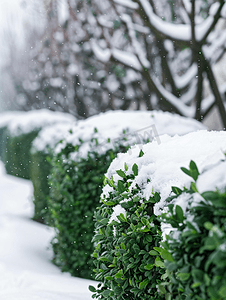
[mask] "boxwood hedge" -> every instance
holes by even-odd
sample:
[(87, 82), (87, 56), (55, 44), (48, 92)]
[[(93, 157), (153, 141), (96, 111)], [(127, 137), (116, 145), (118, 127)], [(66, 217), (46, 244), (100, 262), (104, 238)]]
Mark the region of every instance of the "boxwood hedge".
[[(97, 287), (89, 286), (94, 299), (105, 299), (116, 300), (133, 299), (202, 300), (206, 299), (217, 300), (226, 299), (225, 257), (226, 253), (226, 187), (221, 184), (226, 182), (225, 170), (226, 164), (222, 150), (216, 151), (216, 149), (225, 149), (225, 141), (220, 140), (225, 134), (202, 132), (188, 135), (187, 143), (191, 142), (191, 137), (205, 135), (212, 138), (205, 145), (212, 144), (215, 137), (216, 139), (215, 149), (207, 148), (203, 145), (203, 154), (197, 153), (198, 160), (202, 165), (203, 172), (201, 176), (195, 162), (191, 161), (188, 169), (182, 167), (179, 173), (172, 167), (171, 160), (169, 170), (166, 159), (161, 172), (157, 173), (155, 166), (161, 153), (160, 161), (163, 154), (168, 152), (167, 146), (164, 152), (159, 149), (176, 141), (178, 147), (184, 149), (186, 143), (179, 144), (179, 140), (185, 142), (186, 138), (175, 137), (171, 140), (165, 138), (166, 144), (158, 147), (151, 144), (143, 147), (143, 151), (136, 151), (130, 158), (129, 153), (119, 155), (108, 170), (101, 198), (102, 203), (95, 212), (95, 234), (93, 240), (95, 248), (93, 255), (95, 267), (96, 279), (100, 281)], [(170, 187), (173, 181), (171, 176), (176, 173), (177, 181), (180, 187), (172, 186), (172, 194), (167, 198), (168, 193), (163, 193), (166, 185)], [(160, 174), (164, 175), (163, 169), (167, 169), (166, 175), (167, 179), (160, 187), (161, 181)], [(209, 191), (210, 183), (210, 178), (212, 178), (214, 189)], [(182, 152), (182, 160), (188, 157)], [(169, 147), (169, 152), (173, 153), (173, 147)], [(170, 229), (169, 235), (164, 234)], [(202, 186), (202, 192), (198, 191)], [(213, 167), (216, 169), (211, 173)], [(194, 156), (196, 151), (192, 151)], [(157, 176), (158, 180), (154, 181)]]
[[(180, 134), (184, 134), (198, 128), (201, 129), (201, 125), (175, 115), (161, 112), (118, 112), (108, 112), (99, 116), (94, 116), (84, 121), (80, 121), (73, 129), (71, 135), (59, 145), (54, 149), (58, 153), (53, 158), (51, 162), (53, 167), (50, 179), (50, 196), (48, 200), (46, 220), (50, 225), (56, 227), (56, 236), (52, 243), (55, 255), (54, 262), (64, 271), (68, 271), (75, 276), (79, 276), (88, 278), (92, 278), (92, 260), (90, 257), (93, 247), (91, 243), (94, 228), (93, 221), (93, 213), (98, 205), (103, 181), (103, 175), (107, 170), (110, 163), (118, 152), (126, 150), (129, 145), (133, 145), (137, 143), (142, 143), (142, 139), (146, 140), (155, 138), (157, 143), (160, 144), (159, 135), (167, 132), (171, 135), (178, 133), (178, 127), (172, 126), (174, 122), (185, 125), (180, 127)], [(155, 268), (162, 264), (158, 255)], [(152, 232), (157, 232), (157, 221), (152, 220), (156, 223)], [(157, 297), (157, 290), (152, 292), (153, 297)], [(94, 124), (99, 129), (93, 132)], [(122, 132), (122, 128), (127, 128), (128, 132)], [(156, 274), (156, 281), (158, 282), (160, 276)], [(155, 247), (158, 243), (155, 245), (150, 243), (150, 247)], [(142, 288), (146, 283), (141, 283)], [(160, 283), (158, 289), (162, 289)], [(149, 285), (146, 289), (152, 289)], [(161, 272), (160, 266), (158, 271)]]
[(48, 198), (50, 188), (48, 183), (48, 179), (49, 175), (51, 172), (51, 165), (48, 159), (51, 155), (51, 150), (49, 154), (39, 151), (36, 152), (31, 154), (30, 175), (33, 186), (33, 190), (34, 214), (33, 219), (39, 222), (44, 223), (44, 214), (47, 208), (47, 196)]
[[(92, 258), (93, 246), (91, 242), (94, 230), (93, 213), (99, 202), (104, 176), (111, 162), (116, 156), (118, 152), (128, 149), (125, 145), (118, 143), (105, 152), (101, 153), (98, 149), (98, 140), (95, 138), (90, 140), (90, 150), (84, 158), (79, 155), (79, 149), (83, 145), (83, 141), (74, 146), (68, 142), (60, 152), (53, 157), (51, 161), (52, 169), (49, 180), (50, 188), (50, 194), (47, 203), (47, 210), (45, 218), (46, 223), (56, 228), (56, 235), (52, 242), (55, 257), (52, 261), (64, 271), (68, 271), (74, 276), (86, 278), (92, 278), (93, 268)], [(78, 154), (78, 158), (74, 159), (70, 155)], [(97, 134), (96, 128), (94, 134)]]
[[(166, 259), (165, 266), (169, 275), (169, 279), (168, 285), (171, 290), (171, 299), (184, 299), (188, 300), (192, 299), (199, 300), (209, 299), (214, 300), (221, 300), (226, 299), (226, 272), (225, 274), (226, 263), (226, 187), (220, 190), (216, 189), (199, 193), (195, 183), (200, 175), (195, 163), (191, 161), (190, 170), (183, 168), (181, 169), (195, 180), (191, 184), (191, 188), (182, 190), (174, 187), (173, 190), (174, 195), (167, 200), (172, 202), (172, 197), (175, 204), (168, 204), (169, 212), (161, 215), (160, 220), (171, 225), (173, 229), (162, 244), (162, 248), (172, 254), (173, 261)], [(187, 200), (187, 207), (185, 213), (176, 202), (181, 197)], [(221, 162), (223, 168), (226, 170), (226, 166), (225, 162)], [(175, 218), (177, 213), (180, 218)]]
[[(125, 163), (125, 170), (116, 170), (117, 174), (122, 178), (115, 183), (111, 178), (105, 178), (105, 187), (107, 184), (110, 188), (109, 194), (103, 194), (102, 205), (98, 207), (95, 213), (95, 234), (93, 240), (95, 246), (95, 250), (93, 254), (96, 274), (95, 279), (101, 281), (97, 289), (90, 285), (90, 290), (94, 292), (93, 297), (97, 299), (117, 299), (122, 300), (129, 299), (133, 300), (150, 299), (164, 299), (165, 289), (161, 282), (165, 273), (164, 262), (156, 250), (159, 246), (162, 238), (160, 223), (153, 212), (153, 205), (161, 200), (159, 193), (154, 193), (148, 200), (140, 196), (140, 187), (137, 185), (131, 188), (132, 183), (139, 172), (138, 167), (135, 163), (130, 171)], [(166, 250), (164, 255), (171, 260), (171, 256)], [(141, 149), (139, 156), (144, 155)], [(147, 182), (151, 180), (147, 179)]]
[(31, 179), (30, 176), (31, 156), (30, 151), (32, 142), (36, 137), (38, 133), (38, 130), (35, 130), (28, 133), (23, 134), (16, 136), (11, 135), (7, 129), (6, 137), (7, 136), (5, 147), (5, 156), (4, 161), (6, 170), (8, 174), (20, 177), (21, 178), (27, 179)]

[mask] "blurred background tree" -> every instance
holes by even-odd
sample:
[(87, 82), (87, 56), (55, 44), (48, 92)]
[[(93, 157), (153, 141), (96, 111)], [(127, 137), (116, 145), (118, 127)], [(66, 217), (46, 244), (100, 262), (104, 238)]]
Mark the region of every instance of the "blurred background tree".
[[(225, 64), (226, 30), (226, 5), (224, 0), (104, 0), (88, 0), (84, 1), (72, 0), (41, 0), (45, 13), (45, 28), (40, 35), (31, 30), (27, 43), (27, 55), (22, 55), (27, 64), (13, 55), (8, 70), (16, 89), (16, 102), (19, 107), (25, 110), (44, 108), (69, 112), (80, 118), (85, 118), (102, 111), (120, 109), (159, 109), (177, 113), (181, 115), (194, 118), (200, 121), (204, 119), (214, 107), (217, 107), (224, 127), (226, 127), (225, 101), (226, 85), (224, 80), (216, 80), (215, 65)], [(18, 64), (24, 67), (16, 67), (21, 72), (14, 72), (15, 66)], [(15, 47), (11, 46), (11, 53), (15, 53)]]

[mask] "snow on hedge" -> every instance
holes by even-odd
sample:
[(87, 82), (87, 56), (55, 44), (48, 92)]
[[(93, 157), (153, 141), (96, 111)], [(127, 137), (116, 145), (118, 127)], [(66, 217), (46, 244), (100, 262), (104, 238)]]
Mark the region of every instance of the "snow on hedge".
[(8, 112), (4, 112), (0, 113), (0, 128), (7, 127), (10, 122), (17, 117), (23, 114), (25, 112), (13, 111), (6, 111)]
[[(45, 126), (61, 122), (75, 122), (75, 118), (70, 114), (66, 113), (58, 112), (51, 111), (46, 109), (43, 109), (39, 110), (34, 110), (26, 112), (11, 112), (7, 114), (3, 113), (1, 119), (5, 120), (4, 122), (7, 126), (9, 130), (11, 135), (15, 136), (28, 133), (34, 130), (38, 130), (44, 127)], [(3, 121), (0, 121), (0, 127), (2, 122), (2, 125)], [(6, 114), (5, 118), (4, 116)]]
[[(115, 172), (118, 170), (124, 170), (125, 162), (128, 167), (127, 175), (132, 173), (132, 166), (137, 163), (138, 169), (138, 174), (130, 187), (131, 189), (137, 185), (141, 188), (141, 196), (147, 199), (152, 196), (152, 192), (159, 192), (161, 197), (160, 202), (156, 203), (153, 211), (157, 215), (161, 214), (163, 208), (167, 206), (166, 199), (170, 195), (172, 185), (183, 189), (183, 187), (189, 188), (192, 180), (189, 176), (182, 172), (181, 167), (189, 168), (189, 164), (192, 159), (196, 163), (200, 173), (197, 183), (197, 188), (202, 192), (212, 189), (226, 187), (226, 132), (221, 131), (219, 132), (202, 130), (187, 134), (183, 136), (177, 136), (171, 137), (167, 135), (160, 136), (161, 144), (156, 141), (143, 145), (138, 146), (130, 150), (126, 153), (119, 153), (117, 157), (112, 162), (106, 174), (106, 178), (113, 179), (116, 186), (120, 176)], [(107, 184), (103, 189), (101, 198), (105, 200), (114, 189)], [(184, 210), (186, 207), (186, 199), (178, 198), (178, 203)], [(143, 157), (139, 157), (141, 147), (144, 153)], [(149, 178), (150, 182), (146, 183)]]
[(48, 148), (53, 149), (56, 144), (57, 143), (68, 135), (70, 130), (73, 126), (73, 122), (69, 122), (65, 123), (59, 123), (44, 127), (39, 133), (37, 137), (33, 142), (31, 151), (34, 153), (38, 151), (42, 151), (43, 152), (48, 153)]
[[(113, 144), (120, 140), (127, 139), (126, 143), (130, 145), (138, 144), (142, 142), (142, 138), (149, 138), (150, 141), (154, 139), (159, 143), (159, 136), (163, 134), (168, 134), (172, 136), (176, 134), (183, 135), (190, 132), (207, 128), (196, 120), (183, 117), (168, 112), (156, 111), (107, 111), (109, 112), (99, 114), (84, 120), (78, 121), (72, 129), (72, 133), (65, 138), (64, 142), (57, 147), (56, 151), (58, 152), (68, 143), (75, 145), (79, 144), (81, 139), (84, 142), (80, 148), (79, 156), (85, 157), (90, 149), (90, 141), (93, 137), (98, 139), (98, 145), (97, 150), (104, 152), (113, 147)], [(127, 131), (123, 134), (123, 130)]]

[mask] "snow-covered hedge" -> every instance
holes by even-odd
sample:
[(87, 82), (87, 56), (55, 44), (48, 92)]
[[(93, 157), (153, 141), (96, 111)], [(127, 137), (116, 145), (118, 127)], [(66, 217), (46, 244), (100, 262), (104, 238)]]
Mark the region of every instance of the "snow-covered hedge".
[(47, 206), (47, 198), (49, 195), (50, 187), (48, 183), (48, 178), (51, 171), (51, 166), (50, 161), (53, 155), (53, 150), (56, 144), (63, 139), (68, 135), (70, 130), (73, 126), (73, 122), (60, 122), (45, 127), (39, 132), (37, 136), (32, 143), (31, 153), (30, 176), (33, 184), (34, 192), (34, 204), (35, 210), (34, 215), (34, 219), (44, 222), (43, 211)]
[(8, 124), (16, 117), (21, 113), (19, 112), (5, 112), (0, 114), (0, 158), (3, 162), (5, 155), (5, 145), (7, 137), (6, 131), (7, 131)]
[(169, 198), (169, 201), (174, 203), (168, 205), (168, 212), (161, 215), (160, 220), (168, 225), (171, 231), (166, 240), (161, 244), (161, 248), (158, 249), (160, 254), (168, 253), (165, 262), (167, 277), (165, 277), (165, 292), (170, 294), (172, 299), (211, 299), (215, 300), (222, 299), (226, 299), (226, 274), (225, 272), (226, 264), (226, 167), (226, 160), (219, 160), (208, 166), (200, 176), (197, 166), (192, 160), (189, 169), (181, 169), (187, 174), (193, 178), (190, 189), (180, 189), (174, 187), (172, 192), (175, 196)]
[(12, 112), (12, 118), (9, 113), (9, 118), (5, 117), (8, 121), (4, 123), (7, 127), (5, 147), (5, 152), (4, 161), (6, 169), (9, 174), (28, 179), (30, 179), (29, 168), (30, 168), (31, 160), (30, 151), (32, 142), (36, 137), (39, 131), (44, 127), (51, 124), (62, 122), (71, 122), (76, 121), (72, 115), (59, 112), (55, 112), (44, 109), (40, 110), (36, 110), (27, 112)]
[(92, 117), (84, 121), (80, 121), (72, 128), (71, 132), (62, 142), (58, 144), (55, 150), (56, 154), (52, 160), (53, 169), (50, 178), (50, 197), (48, 201), (46, 219), (48, 223), (56, 228), (56, 236), (52, 243), (55, 255), (54, 261), (63, 271), (67, 271), (76, 276), (90, 278), (93, 266), (90, 256), (93, 250), (91, 240), (93, 233), (93, 213), (99, 201), (104, 174), (117, 153), (124, 151), (131, 145), (133, 149), (139, 143), (155, 140), (157, 144), (161, 142), (159, 135), (166, 133), (173, 135), (178, 133), (183, 134), (195, 130), (204, 128), (201, 124), (193, 120), (189, 120), (176, 115), (156, 111), (150, 112), (130, 112), (114, 111)]
[[(226, 176), (221, 166), (220, 172), (213, 172), (214, 166), (223, 162), (225, 167), (226, 137), (226, 132), (215, 132), (199, 131), (182, 136), (171, 137), (167, 135), (160, 136), (161, 143), (153, 142), (133, 149), (124, 154), (120, 153), (110, 166), (107, 172), (101, 197), (102, 203), (95, 212), (95, 234), (93, 241), (95, 245), (94, 258), (96, 278), (102, 282), (98, 289), (90, 288), (94, 293), (97, 299), (142, 299), (207, 299), (207, 297), (201, 298), (188, 298), (190, 297), (175, 298), (173, 293), (182, 289), (181, 284), (187, 294), (187, 287), (197, 289), (195, 271), (187, 285), (183, 285), (183, 273), (187, 273), (186, 281), (189, 277), (190, 269), (180, 269), (189, 261), (191, 266), (193, 261), (197, 269), (203, 263), (201, 259), (206, 248), (202, 248), (200, 254), (191, 247), (193, 239), (187, 241), (188, 246), (183, 244), (183, 239), (163, 244), (165, 248), (160, 248), (160, 240), (173, 229), (170, 223), (159, 222), (163, 219), (171, 219), (171, 223), (185, 232), (183, 225), (184, 219), (183, 215), (187, 215), (186, 220), (191, 222), (196, 218), (190, 213), (189, 198), (193, 192), (197, 192), (198, 184), (191, 183), (192, 179), (187, 174), (197, 179), (198, 173), (196, 165), (189, 161), (194, 160), (203, 176), (201, 181), (202, 191), (226, 186)], [(178, 274), (180, 283), (177, 287), (170, 285), (168, 289), (169, 271), (175, 271), (171, 278), (174, 285)], [(225, 232), (225, 228), (211, 216), (210, 222), (216, 223)], [(206, 203), (210, 206), (209, 195), (205, 195)], [(204, 225), (207, 230), (214, 227), (208, 223)], [(174, 262), (181, 254), (183, 261)], [(175, 244), (178, 248), (177, 253), (173, 256)], [(191, 202), (197, 204), (197, 194)], [(176, 230), (172, 238), (178, 237)], [(188, 168), (190, 163), (190, 169), (181, 169), (182, 166)], [(214, 214), (214, 210), (212, 206), (209, 210)], [(224, 211), (220, 217), (222, 224)], [(194, 230), (199, 231), (194, 224)], [(172, 201), (169, 208), (168, 201)], [(165, 274), (165, 265), (168, 269)], [(208, 220), (207, 214), (204, 221)], [(172, 208), (175, 201), (175, 209)], [(222, 205), (223, 200), (218, 204)], [(165, 215), (169, 210), (169, 215)]]

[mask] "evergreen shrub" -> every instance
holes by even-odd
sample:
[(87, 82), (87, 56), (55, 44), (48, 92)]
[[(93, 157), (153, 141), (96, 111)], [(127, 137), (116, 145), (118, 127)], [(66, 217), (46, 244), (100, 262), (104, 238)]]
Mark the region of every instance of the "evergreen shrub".
[(33, 186), (34, 208), (34, 214), (33, 219), (42, 223), (44, 223), (44, 214), (47, 208), (47, 198), (49, 194), (49, 190), (50, 188), (48, 183), (48, 179), (49, 175), (51, 172), (51, 165), (48, 158), (52, 155), (51, 154), (47, 154), (43, 152), (39, 151), (38, 152), (32, 153), (31, 154), (30, 175)]
[(16, 176), (27, 179), (31, 179), (30, 174), (31, 156), (30, 152), (32, 145), (33, 140), (36, 138), (40, 130), (46, 126), (57, 123), (71, 122), (75, 120), (73, 116), (69, 114), (59, 112), (55, 112), (45, 109), (41, 109), (39, 110), (34, 110), (26, 112), (13, 112), (6, 116), (6, 120), (5, 122), (7, 126), (7, 136), (5, 152), (5, 157), (4, 161), (6, 170), (8, 174)]
[(34, 195), (34, 207), (35, 209), (33, 218), (39, 222), (44, 223), (45, 217), (44, 215), (47, 211), (47, 199), (49, 195), (50, 187), (48, 181), (49, 176), (51, 173), (51, 160), (53, 156), (53, 150), (56, 144), (61, 140), (68, 134), (71, 127), (73, 127), (73, 122), (66, 122), (62, 123), (60, 122), (43, 128), (39, 132), (37, 137), (32, 143), (31, 153), (31, 157), (30, 174), (34, 190), (33, 197)]
[[(167, 200), (175, 202), (168, 205), (169, 212), (161, 215), (160, 220), (171, 225), (172, 229), (167, 238), (162, 244), (162, 249), (171, 253), (173, 261), (166, 258), (165, 265), (168, 275), (169, 283), (168, 288), (170, 291), (171, 299), (200, 300), (208, 299), (213, 300), (221, 300), (226, 299), (226, 197), (226, 187), (220, 190), (216, 189), (199, 193), (196, 184), (197, 181), (202, 174), (200, 175), (195, 163), (191, 160), (190, 169), (181, 168), (184, 172), (193, 178), (190, 189), (181, 189), (173, 187), (174, 195)], [(182, 197), (187, 200), (186, 212), (180, 206), (175, 203)], [(226, 171), (226, 165), (223, 161), (221, 164)], [(223, 175), (218, 178), (223, 180)], [(180, 216), (177, 219), (176, 215)]]
[[(51, 161), (52, 169), (49, 182), (50, 186), (50, 194), (46, 204), (48, 208), (45, 217), (46, 223), (56, 228), (56, 235), (52, 242), (53, 249), (55, 254), (53, 262), (63, 270), (69, 272), (74, 276), (85, 278), (92, 278), (93, 268), (92, 258), (93, 246), (91, 242), (94, 230), (93, 213), (99, 202), (104, 176), (111, 162), (116, 156), (118, 152), (128, 149), (123, 143), (118, 143), (103, 153), (98, 150), (98, 139), (95, 138), (90, 140), (90, 149), (85, 157), (80, 157), (79, 150), (83, 144), (82, 140), (75, 146), (69, 143), (64, 146), (59, 153), (54, 156)], [(76, 154), (77, 158), (71, 157)], [(96, 134), (97, 130), (93, 133)]]
[(6, 170), (9, 175), (13, 175), (22, 178), (27, 179), (31, 179), (30, 175), (31, 156), (30, 151), (32, 142), (36, 137), (38, 133), (38, 130), (35, 130), (28, 133), (17, 135), (19, 136), (15, 136), (11, 135), (7, 130), (6, 137), (5, 152), (5, 156), (4, 161)]
[[(141, 188), (137, 185), (131, 186), (139, 171), (136, 163), (129, 170), (125, 162), (125, 170), (116, 170), (120, 178), (116, 183), (112, 178), (105, 178), (105, 186), (108, 186), (109, 193), (103, 195), (101, 199), (102, 203), (97, 209), (94, 215), (95, 219), (95, 234), (93, 240), (95, 246), (95, 250), (93, 254), (96, 274), (95, 279), (101, 281), (97, 289), (91, 286), (90, 289), (94, 293), (92, 298), (101, 299), (112, 299), (126, 300), (124, 299), (138, 300), (165, 299), (166, 290), (162, 284), (162, 277), (165, 273), (164, 267), (164, 263), (158, 252), (159, 247), (162, 237), (160, 224), (153, 212), (153, 208), (154, 204), (159, 202), (160, 197), (159, 193), (154, 193), (148, 200), (140, 195)], [(168, 257), (171, 261), (171, 255), (165, 250), (163, 257)], [(143, 153), (141, 149), (139, 156), (142, 157)], [(147, 178), (147, 183), (151, 180)]]
[[(52, 243), (55, 255), (54, 262), (64, 271), (68, 271), (73, 275), (88, 278), (92, 278), (92, 260), (90, 256), (93, 251), (93, 246), (91, 243), (94, 228), (93, 221), (93, 213), (97, 206), (99, 206), (101, 190), (104, 176), (111, 162), (118, 152), (122, 152), (128, 149), (129, 145), (139, 144), (155, 138), (157, 143), (160, 143), (159, 135), (166, 133), (174, 136), (178, 131), (178, 127), (174, 124), (180, 124), (180, 134), (184, 134), (193, 130), (202, 129), (203, 127), (200, 123), (168, 113), (154, 111), (152, 112), (129, 112), (115, 111), (91, 117), (86, 120), (79, 121), (77, 125), (73, 128), (72, 133), (57, 146), (55, 150), (56, 154), (51, 161), (53, 168), (50, 177), (50, 195), (48, 202), (45, 221), (52, 226), (56, 228), (56, 236)], [(157, 231), (157, 225), (154, 226), (153, 232)], [(144, 288), (145, 283), (141, 283), (141, 287)], [(151, 289), (149, 285), (145, 291)], [(156, 244), (150, 244), (151, 248)], [(155, 294), (157, 290), (152, 294), (157, 297)], [(93, 129), (97, 126), (97, 130)], [(136, 296), (138, 292), (134, 292)], [(156, 281), (158, 277), (156, 274)]]
[(5, 159), (5, 148), (6, 140), (7, 136), (6, 135), (7, 127), (3, 126), (5, 127), (0, 127), (0, 160), (4, 161)]
[[(96, 249), (93, 254), (96, 274), (95, 279), (101, 281), (97, 287), (89, 286), (94, 299), (133, 299), (198, 300), (204, 299), (219, 300), (226, 299), (225, 285), (226, 225), (226, 194), (225, 157), (222, 151), (226, 149), (225, 138), (225, 133), (204, 131), (191, 133), (184, 137), (176, 136), (172, 138), (165, 136), (161, 136), (161, 145), (153, 142), (143, 146), (139, 153), (138, 146), (133, 153), (120, 154), (112, 163), (107, 172), (101, 197), (101, 203), (95, 212), (95, 232), (93, 240)], [(202, 169), (201, 176), (194, 161), (190, 162), (189, 169), (179, 167), (183, 161), (187, 164), (189, 155), (196, 158)], [(176, 182), (179, 186), (171, 186)]]

